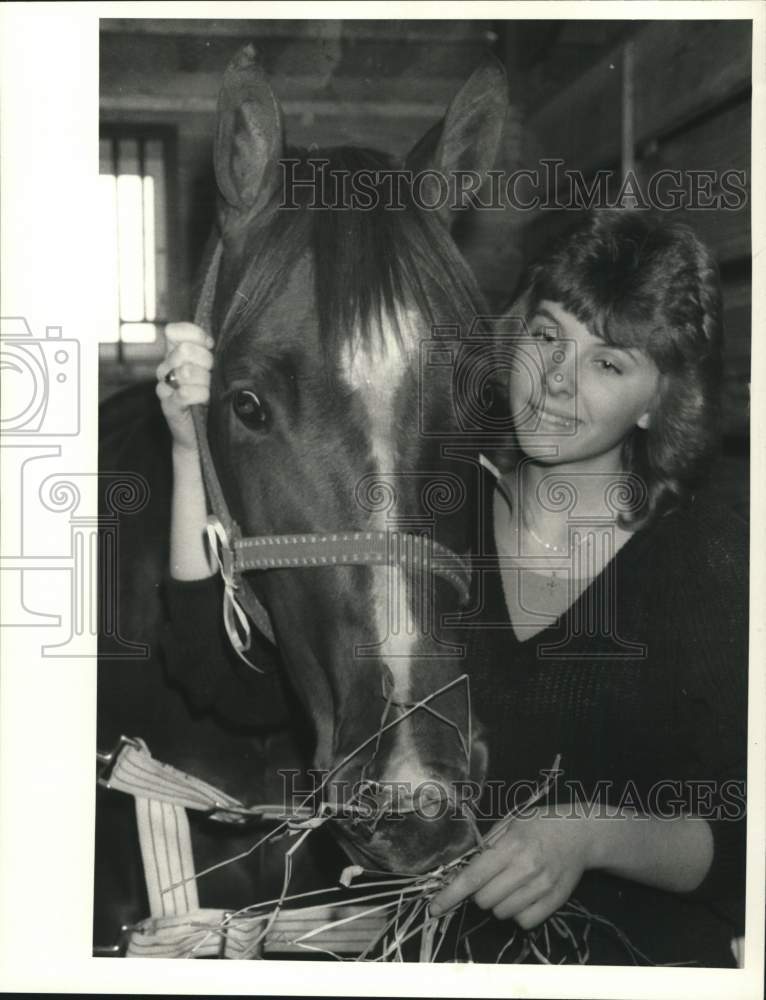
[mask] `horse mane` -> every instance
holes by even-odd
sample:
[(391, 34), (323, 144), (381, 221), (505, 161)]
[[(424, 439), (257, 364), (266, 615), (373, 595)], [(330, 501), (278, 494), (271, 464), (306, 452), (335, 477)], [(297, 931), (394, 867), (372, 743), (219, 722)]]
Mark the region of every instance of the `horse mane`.
[[(360, 147), (337, 147), (319, 151), (291, 150), (286, 157), (296, 162), (293, 178), (302, 182), (290, 193), (296, 208), (279, 207), (283, 192), (248, 236), (245, 245), (247, 265), (222, 328), (225, 341), (243, 333), (284, 288), (285, 277), (304, 255), (312, 260), (321, 343), (331, 355), (358, 333), (366, 346), (381, 329), (384, 316), (393, 319), (396, 330), (397, 306), (411, 301), (431, 325), (469, 323), (473, 317), (486, 312), (483, 298), (471, 271), (436, 212), (418, 207), (413, 201), (411, 185), (405, 177), (397, 189), (402, 209), (390, 206), (390, 183), (383, 175), (397, 169), (396, 161), (384, 154)], [(335, 177), (356, 174), (364, 170), (374, 176), (368, 188), (377, 194), (377, 202), (370, 209), (339, 203)], [(318, 161), (327, 161), (322, 171), (311, 166)], [(304, 184), (316, 178), (315, 187)]]

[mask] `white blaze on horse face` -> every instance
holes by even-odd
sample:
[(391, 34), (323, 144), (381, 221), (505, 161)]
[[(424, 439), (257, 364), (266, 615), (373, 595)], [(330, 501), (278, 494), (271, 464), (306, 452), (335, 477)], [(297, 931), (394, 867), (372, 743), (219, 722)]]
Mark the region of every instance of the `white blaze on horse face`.
[[(379, 335), (374, 334), (366, 346), (358, 335), (352, 347), (346, 349), (343, 359), (346, 380), (363, 402), (369, 418), (370, 437), (369, 446), (377, 474), (385, 481), (386, 474), (397, 472), (395, 410), (397, 393), (407, 375), (417, 363), (419, 338), (416, 313), (400, 309), (397, 314), (399, 331), (389, 317), (384, 319)], [(401, 703), (411, 700), (411, 659), (417, 639), (418, 623), (414, 621), (408, 594), (407, 580), (400, 566), (372, 567), (376, 622), (376, 641), (381, 645), (381, 656), (391, 672), (394, 682), (394, 698)], [(412, 716), (397, 724), (395, 748), (386, 779), (408, 783), (413, 791), (418, 783), (429, 777), (420, 763), (412, 731)], [(370, 515), (370, 529), (385, 532), (396, 522), (398, 512), (395, 508)]]

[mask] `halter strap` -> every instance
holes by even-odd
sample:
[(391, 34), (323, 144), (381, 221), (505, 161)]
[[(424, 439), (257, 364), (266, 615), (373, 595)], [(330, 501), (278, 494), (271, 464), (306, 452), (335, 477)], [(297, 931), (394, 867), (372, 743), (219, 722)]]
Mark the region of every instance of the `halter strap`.
[[(388, 531), (352, 531), (243, 537), (229, 510), (210, 450), (207, 432), (207, 406), (198, 404), (191, 407), (206, 492), (212, 513), (207, 522), (207, 536), (224, 584), (223, 618), (226, 632), (237, 654), (252, 668), (262, 673), (245, 655), (252, 643), (248, 615), (257, 628), (273, 645), (276, 641), (268, 613), (243, 574), (249, 571), (346, 565), (378, 565), (401, 566), (408, 572), (436, 573), (449, 581), (457, 590), (462, 604), (468, 600), (470, 588), (470, 570), (465, 559), (423, 533)], [(223, 245), (219, 240), (209, 264), (195, 313), (195, 324), (210, 331), (213, 303)]]
[[(263, 570), (276, 568), (376, 564), (391, 565), (404, 564), (409, 568), (435, 572), (451, 581), (465, 603), (469, 595), (469, 574), (463, 560), (450, 550), (424, 534), (392, 531), (372, 531), (273, 535), (234, 539), (232, 572), (235, 578), (249, 570)], [(209, 519), (209, 525), (216, 529), (215, 519)]]

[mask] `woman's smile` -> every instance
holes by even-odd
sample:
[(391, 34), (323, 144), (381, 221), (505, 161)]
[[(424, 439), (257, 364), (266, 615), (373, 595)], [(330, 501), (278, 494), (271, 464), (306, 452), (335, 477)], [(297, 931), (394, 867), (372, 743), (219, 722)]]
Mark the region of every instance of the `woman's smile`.
[(549, 427), (555, 430), (561, 430), (573, 432), (580, 421), (573, 417), (552, 412), (547, 408), (536, 408), (533, 413), (539, 424)]

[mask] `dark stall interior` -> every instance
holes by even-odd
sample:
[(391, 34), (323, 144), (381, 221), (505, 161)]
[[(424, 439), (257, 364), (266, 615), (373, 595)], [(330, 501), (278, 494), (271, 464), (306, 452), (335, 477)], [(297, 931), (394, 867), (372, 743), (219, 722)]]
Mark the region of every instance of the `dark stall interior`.
[[(151, 201), (143, 196), (144, 221), (152, 221), (151, 249), (144, 234), (144, 302), (124, 313), (121, 290), (105, 297), (105, 338), (101, 348), (101, 399), (135, 380), (150, 378), (163, 350), (163, 323), (191, 317), (194, 277), (214, 217), (215, 193), (211, 156), (216, 97), (224, 67), (245, 42), (254, 41), (284, 110), (289, 140), (298, 145), (355, 143), (403, 155), (439, 117), (486, 50), (493, 50), (508, 70), (512, 107), (497, 168), (508, 172), (538, 167), (542, 160), (561, 159), (566, 170), (581, 172), (587, 184), (601, 171), (633, 170), (642, 184), (659, 170), (744, 171), (744, 196), (738, 208), (698, 209), (685, 215), (717, 254), (724, 287), (726, 354), (724, 423), (725, 453), (717, 480), (729, 503), (745, 513), (747, 506), (751, 280), (749, 191), (751, 26), (748, 21), (295, 21), (111, 19), (101, 21), (101, 174), (106, 176), (104, 196), (114, 208), (113, 178), (125, 173), (151, 178)], [(573, 211), (545, 207), (523, 211), (508, 205), (472, 219), (467, 254), (494, 309), (509, 302), (524, 263), (573, 220)]]

